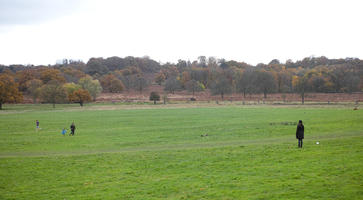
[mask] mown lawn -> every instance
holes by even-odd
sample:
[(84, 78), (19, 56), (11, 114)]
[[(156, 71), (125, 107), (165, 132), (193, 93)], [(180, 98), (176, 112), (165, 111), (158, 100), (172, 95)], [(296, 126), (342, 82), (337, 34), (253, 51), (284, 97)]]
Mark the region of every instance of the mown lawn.
[[(141, 106), (137, 107), (116, 105), (111, 107), (89, 105), (82, 109), (68, 105), (59, 106), (55, 109), (50, 109), (48, 105), (6, 105), (5, 110), (0, 112), (0, 199), (363, 199), (363, 110), (354, 110), (350, 107), (336, 106), (319, 107), (315, 106), (227, 106), (192, 108), (185, 107)], [(300, 119), (304, 121), (306, 131), (303, 149), (298, 149), (295, 134), (296, 122)], [(77, 126), (75, 136), (61, 136), (61, 129), (65, 126), (69, 130), (69, 125), (74, 121)], [(35, 132), (35, 119), (40, 121), (41, 131)]]

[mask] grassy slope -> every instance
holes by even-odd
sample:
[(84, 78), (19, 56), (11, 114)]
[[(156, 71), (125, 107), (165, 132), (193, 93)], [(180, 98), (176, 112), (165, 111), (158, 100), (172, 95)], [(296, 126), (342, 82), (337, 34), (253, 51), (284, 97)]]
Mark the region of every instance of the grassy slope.
[[(361, 199), (363, 195), (363, 153), (363, 115), (362, 111), (336, 107), (328, 108), (291, 107), (286, 108), (237, 106), (214, 108), (191, 108), (108, 110), (78, 110), (68, 106), (55, 110), (35, 108), (25, 112), (19, 112), (19, 107), (13, 106), (10, 110), (0, 113), (0, 199), (145, 199), (167, 198), (172, 199), (310, 199), (314, 198), (329, 199)], [(300, 118), (304, 121), (306, 128), (306, 137), (303, 149), (296, 149), (297, 142), (294, 138), (295, 125), (285, 125), (281, 122), (297, 122)], [(73, 120), (77, 127), (75, 137), (63, 137), (60, 133), (63, 127), (68, 127)], [(34, 129), (35, 119), (40, 119), (42, 129), (38, 134)], [(209, 137), (199, 137), (207, 132)], [(316, 145), (314, 141), (320, 141), (321, 145)], [(21, 106), (21, 110), (30, 108)]]

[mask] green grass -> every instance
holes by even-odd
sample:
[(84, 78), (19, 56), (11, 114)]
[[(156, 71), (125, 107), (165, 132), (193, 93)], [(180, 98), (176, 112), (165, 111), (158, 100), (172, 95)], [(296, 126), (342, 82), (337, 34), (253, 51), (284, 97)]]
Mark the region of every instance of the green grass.
[[(56, 109), (52, 109), (50, 105), (5, 105), (5, 110), (0, 112), (0, 199), (243, 199), (363, 199), (363, 110), (354, 110), (348, 106), (251, 106), (227, 105), (223, 106), (188, 108), (190, 106), (136, 105), (101, 105), (89, 104), (83, 108), (73, 105), (57, 105)], [(305, 127), (304, 149), (298, 149), (295, 137), (295, 124), (299, 119), (303, 120)], [(61, 135), (61, 129), (70, 125), (74, 121), (77, 128), (74, 137)], [(41, 131), (35, 132), (35, 119), (40, 121)], [(207, 137), (200, 136), (208, 133)]]

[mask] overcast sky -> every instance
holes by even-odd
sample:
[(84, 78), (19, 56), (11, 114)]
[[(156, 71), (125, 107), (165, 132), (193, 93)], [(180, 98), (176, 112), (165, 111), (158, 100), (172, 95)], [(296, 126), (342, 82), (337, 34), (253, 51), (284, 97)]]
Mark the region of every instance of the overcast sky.
[(54, 64), (58, 60), (65, 58), (72, 59), (80, 59), (87, 62), (90, 57), (132, 56), (141, 57), (146, 55), (157, 61), (166, 62), (175, 62), (179, 59), (194, 60), (200, 55), (213, 56), (230, 60), (243, 61), (251, 64), (266, 63), (276, 58), (283, 62), (287, 59), (299, 60), (309, 56), (326, 56), (330, 58), (338, 58), (353, 57), (363, 58), (363, 1), (357, 0), (203, 0), (0, 0), (0, 64)]

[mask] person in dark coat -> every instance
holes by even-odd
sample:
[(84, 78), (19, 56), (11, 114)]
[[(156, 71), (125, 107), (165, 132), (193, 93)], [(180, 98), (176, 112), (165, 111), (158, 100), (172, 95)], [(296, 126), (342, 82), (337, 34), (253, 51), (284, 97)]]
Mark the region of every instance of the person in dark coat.
[(70, 135), (72, 135), (73, 136), (75, 132), (75, 128), (76, 128), (74, 124), (74, 122), (73, 122), (70, 127), (71, 131)]
[(296, 133), (296, 139), (298, 139), (298, 147), (301, 148), (302, 148), (304, 136), (304, 126), (301, 119), (300, 121), (299, 119), (299, 122), (297, 126)]

